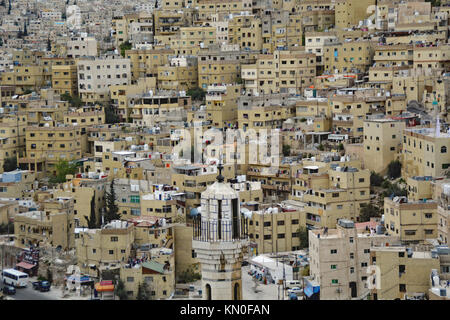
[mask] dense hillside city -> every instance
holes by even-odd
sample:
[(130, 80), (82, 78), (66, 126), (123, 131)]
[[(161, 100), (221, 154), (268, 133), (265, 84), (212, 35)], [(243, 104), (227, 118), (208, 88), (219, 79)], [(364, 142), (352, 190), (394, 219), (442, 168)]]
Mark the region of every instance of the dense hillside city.
[(450, 0), (0, 0), (0, 300), (293, 300), (359, 300), (450, 300)]

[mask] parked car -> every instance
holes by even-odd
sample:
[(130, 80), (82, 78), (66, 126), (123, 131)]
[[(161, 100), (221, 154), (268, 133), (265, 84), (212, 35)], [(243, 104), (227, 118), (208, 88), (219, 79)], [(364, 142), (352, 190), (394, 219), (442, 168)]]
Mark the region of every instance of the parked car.
[(16, 293), (16, 289), (12, 286), (7, 285), (3, 287), (3, 293), (9, 295), (14, 295)]
[(35, 281), (37, 282), (32, 282), (33, 289), (41, 291), (41, 292), (50, 291), (50, 283), (47, 281)]
[(297, 295), (303, 293), (303, 289), (299, 287), (294, 287), (288, 290), (288, 292), (289, 296), (291, 293), (292, 295), (292, 293)]

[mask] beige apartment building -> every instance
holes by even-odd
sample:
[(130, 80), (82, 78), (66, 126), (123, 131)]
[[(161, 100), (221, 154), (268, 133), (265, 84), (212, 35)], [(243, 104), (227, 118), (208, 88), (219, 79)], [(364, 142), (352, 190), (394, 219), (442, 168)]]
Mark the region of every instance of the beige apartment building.
[(93, 174), (95, 173), (88, 174), (82, 173), (84, 174), (79, 174), (74, 177), (68, 176), (67, 182), (61, 185), (60, 188), (54, 191), (54, 197), (70, 197), (74, 199), (73, 218), (73, 223), (76, 228), (83, 227), (87, 227), (87, 221), (85, 217), (86, 216), (90, 218), (92, 203), (94, 206), (94, 211), (96, 214), (96, 221), (101, 221), (101, 212), (105, 205), (105, 192), (110, 192), (106, 189), (107, 177), (103, 177), (99, 174)]
[(340, 72), (338, 73), (357, 72), (365, 72), (373, 63), (373, 56), (375, 44), (369, 40), (357, 39), (359, 40), (347, 41), (340, 41), (336, 43), (335, 41), (330, 42), (326, 41), (324, 45), (324, 70), (333, 73)]
[(186, 56), (182, 57), (169, 57), (169, 64), (157, 67), (157, 85), (160, 90), (168, 90), (185, 91), (199, 87), (198, 86), (198, 78), (197, 57), (191, 56)]
[(211, 85), (207, 87), (206, 100), (206, 120), (209, 120), (214, 126), (219, 128), (237, 125), (238, 115), (237, 99), (241, 96), (242, 86), (238, 84), (230, 84), (228, 85)]
[(49, 173), (56, 174), (55, 164), (60, 160), (71, 160), (80, 159), (82, 155), (81, 128), (76, 126), (60, 125), (55, 126), (44, 126), (40, 127), (36, 126), (26, 127), (26, 158), (19, 158), (18, 161), (22, 166), (27, 166), (29, 170), (40, 171), (44, 171)]
[(13, 171), (7, 172), (3, 172), (0, 179), (0, 198), (13, 198), (15, 199), (25, 197), (35, 189), (35, 184), (36, 176), (35, 172), (24, 170), (17, 169)]
[(52, 87), (57, 94), (68, 94), (73, 97), (77, 96), (78, 90), (78, 85), (77, 66), (74, 64), (67, 65), (52, 65)]
[(435, 128), (408, 128), (403, 131), (403, 147), (402, 175), (404, 178), (414, 176), (426, 176), (441, 177), (450, 166), (450, 134), (439, 132), (437, 135)]
[(305, 226), (305, 213), (295, 209), (287, 209), (280, 206), (270, 206), (266, 208), (252, 212), (251, 220), (249, 222), (249, 235), (252, 247), (256, 248), (255, 254), (259, 254), (291, 251), (300, 249), (299, 230), (300, 226)]
[(244, 11), (251, 11), (252, 7), (252, 0), (246, 0), (242, 1), (238, 0), (227, 0), (223, 1), (215, 0), (197, 0), (196, 5), (198, 8), (198, 19), (202, 21), (210, 21), (213, 14), (225, 15), (228, 14), (238, 14)]
[(302, 93), (303, 89), (313, 85), (316, 77), (316, 59), (314, 54), (301, 51), (277, 51), (272, 54), (262, 54), (258, 56), (255, 64), (243, 65), (241, 76), (246, 90), (255, 93), (263, 94), (280, 93)]
[(15, 243), (17, 247), (26, 248), (32, 245), (42, 245), (49, 244), (53, 247), (59, 247), (65, 251), (74, 247), (74, 238), (73, 209), (73, 198), (56, 198), (47, 200), (43, 204), (44, 210), (40, 211), (30, 211), (17, 214), (14, 219), (14, 227), (16, 239)]
[(171, 49), (157, 47), (150, 49), (134, 49), (125, 51), (125, 56), (130, 60), (131, 74), (132, 80), (136, 80), (140, 78), (157, 77), (158, 74), (157, 67), (165, 65), (169, 63), (169, 56), (174, 55), (175, 51)]
[(246, 64), (254, 63), (257, 53), (254, 51), (232, 50), (226, 51), (215, 46), (202, 49), (198, 52), (198, 84), (200, 88), (207, 90), (208, 86), (230, 84), (237, 84), (241, 79), (241, 70)]
[(409, 243), (419, 243), (423, 242), (427, 239), (435, 239), (438, 237), (437, 232), (438, 221), (437, 208), (437, 202), (433, 200), (421, 201), (410, 201), (405, 197), (396, 197), (392, 199), (388, 198), (384, 198), (384, 205), (385, 227), (389, 234), (399, 236), (401, 241)]
[(107, 269), (119, 269), (122, 264), (127, 262), (134, 242), (134, 224), (124, 221), (114, 220), (100, 229), (85, 229), (79, 232), (77, 239), (75, 240), (78, 263), (81, 272), (93, 276), (98, 276), (98, 272)]
[(3, 172), (3, 166), (5, 159), (15, 157), (19, 157), (25, 150), (25, 129), (27, 125), (27, 115), (22, 112), (17, 114), (7, 113), (0, 114), (0, 160), (0, 172)]
[(104, 102), (109, 101), (110, 97), (110, 91), (109, 87), (115, 85), (128, 85), (131, 81), (131, 75), (130, 60), (115, 56), (107, 56), (105, 57), (86, 58), (78, 60), (77, 66), (78, 76), (78, 91), (82, 100), (87, 103)]
[(149, 92), (151, 90), (156, 92), (157, 77), (146, 77), (144, 78), (139, 78), (135, 84), (123, 85), (114, 85), (110, 86), (110, 94), (112, 105), (117, 108), (117, 113), (123, 123), (128, 120), (130, 115), (132, 106), (134, 103), (134, 98)]
[(67, 56), (77, 59), (82, 57), (89, 56), (98, 56), (98, 44), (95, 38), (91, 37), (76, 37), (71, 39), (66, 43), (67, 49)]
[[(148, 293), (150, 296), (149, 300), (157, 300), (168, 299), (173, 293), (175, 289), (175, 273), (173, 269), (170, 265), (164, 264), (153, 259), (133, 267), (121, 267), (120, 272), (120, 278), (124, 283), (126, 292), (131, 299), (136, 299), (139, 290), (139, 286), (145, 282), (149, 291)], [(173, 266), (173, 260), (171, 265)]]
[(407, 187), (407, 196), (409, 200), (416, 201), (421, 201), (429, 200), (433, 199), (433, 195), (432, 184), (434, 180), (432, 176), (415, 176), (411, 177), (408, 177), (406, 181)]
[(246, 48), (252, 50), (258, 50), (258, 51), (262, 49), (262, 38), (261, 23), (261, 19), (255, 15), (250, 15), (247, 14), (243, 15), (233, 15), (228, 21), (228, 30), (227, 35), (228, 39), (228, 43), (233, 44), (239, 45), (241, 49)]
[(314, 227), (325, 227), (332, 228), (337, 222), (341, 218), (353, 221), (359, 221), (360, 210), (361, 206), (370, 202), (370, 171), (366, 169), (363, 170), (345, 165), (333, 164), (328, 171), (328, 184), (325, 188), (321, 183), (318, 183), (318, 189), (308, 189), (303, 195), (303, 200), (306, 204), (305, 208), (306, 214), (306, 224), (309, 228)]
[(335, 2), (335, 21), (336, 27), (340, 29), (351, 28), (358, 25), (360, 21), (366, 19), (370, 14), (367, 12), (369, 7), (375, 5), (377, 1), (371, 0), (365, 0), (361, 1), (355, 0), (339, 0)]
[(0, 224), (4, 224), (5, 225), (14, 220), (15, 215), (19, 213), (19, 203), (13, 200), (0, 200)]
[(379, 287), (371, 290), (371, 294), (375, 300), (386, 300), (405, 299), (408, 295), (413, 296), (422, 293), (427, 293), (430, 286), (430, 275), (432, 269), (440, 270), (440, 261), (438, 257), (433, 257), (430, 251), (416, 250), (400, 246), (396, 247), (372, 247), (370, 254), (370, 265), (376, 265), (380, 270), (378, 274), (379, 279), (375, 274), (375, 281)]
[(432, 187), (434, 196), (433, 197), (437, 202), (437, 207), (438, 223), (437, 229), (438, 234), (437, 237), (440, 243), (444, 245), (449, 245), (450, 241), (450, 191), (449, 187), (450, 183), (449, 179), (442, 180), (438, 180), (434, 181)]
[(405, 128), (405, 123), (401, 121), (397, 121), (393, 119), (383, 118), (385, 119), (368, 119), (364, 120), (363, 162), (365, 168), (375, 172), (384, 174), (385, 173), (390, 162), (396, 159), (401, 150), (403, 129)]
[(190, 27), (180, 27), (179, 35), (171, 40), (170, 47), (175, 50), (175, 54), (180, 55), (197, 55), (201, 48), (207, 47), (216, 44), (216, 28), (208, 26), (192, 26)]
[(331, 229), (309, 230), (310, 275), (320, 286), (320, 300), (340, 300), (361, 299), (367, 296), (369, 292), (368, 279), (370, 275), (368, 268), (371, 263), (371, 251), (374, 246), (388, 246), (398, 242), (398, 237), (394, 236), (381, 234), (363, 229), (358, 229), (352, 220), (340, 219), (336, 225), (336, 227)]

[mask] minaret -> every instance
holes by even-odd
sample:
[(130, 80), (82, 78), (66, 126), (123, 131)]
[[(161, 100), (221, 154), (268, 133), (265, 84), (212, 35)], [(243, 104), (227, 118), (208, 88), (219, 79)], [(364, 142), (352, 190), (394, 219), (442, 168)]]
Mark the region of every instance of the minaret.
[(241, 266), (244, 249), (247, 245), (247, 233), (248, 227), (246, 218), (241, 217), (239, 196), (237, 192), (224, 182), (222, 174), (223, 167), (220, 163), (218, 167), (219, 173), (216, 182), (208, 187), (201, 195), (201, 214), (194, 220), (193, 229), (193, 247), (201, 264), (202, 284), (202, 295), (204, 300), (242, 300)]

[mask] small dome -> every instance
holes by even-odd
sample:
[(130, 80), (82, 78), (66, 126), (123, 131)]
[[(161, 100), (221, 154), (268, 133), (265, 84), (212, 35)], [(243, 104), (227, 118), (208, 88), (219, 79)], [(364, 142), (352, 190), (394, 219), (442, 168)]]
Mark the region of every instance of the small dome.
[(215, 183), (209, 186), (208, 187), (203, 193), (202, 191), (201, 198), (204, 199), (233, 199), (238, 198), (238, 193), (232, 188), (227, 184), (220, 182), (215, 182)]

